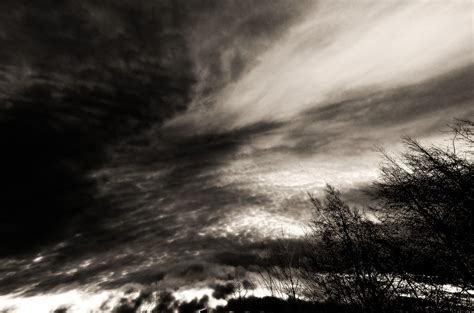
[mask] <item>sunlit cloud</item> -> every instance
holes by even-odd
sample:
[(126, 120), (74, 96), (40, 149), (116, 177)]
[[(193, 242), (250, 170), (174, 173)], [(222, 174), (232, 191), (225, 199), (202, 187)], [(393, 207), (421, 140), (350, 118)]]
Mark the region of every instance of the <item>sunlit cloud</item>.
[(170, 127), (184, 123), (195, 125), (195, 132), (225, 131), (264, 121), (288, 121), (309, 108), (320, 106), (334, 99), (340, 100), (344, 93), (364, 88), (377, 89), (413, 84), (465, 65), (472, 62), (472, 2), (468, 1), (419, 1), (323, 1), (307, 14), (303, 21), (290, 29), (286, 36), (259, 57), (259, 63), (239, 80), (216, 95), (212, 106), (196, 105), (186, 113), (169, 122)]
[[(255, 240), (272, 239), (283, 237), (300, 237), (304, 235), (307, 226), (303, 221), (303, 217), (301, 220), (293, 216), (285, 216), (284, 213), (271, 213), (264, 208), (249, 208), (243, 207), (227, 214), (217, 223), (202, 230), (203, 235), (215, 237), (222, 237), (233, 236), (247, 239), (251, 241)], [(306, 212), (301, 212), (303, 216), (309, 215), (307, 210)]]
[(10, 295), (4, 296), (0, 296), (0, 309), (6, 310), (6, 312), (21, 313), (29, 313), (33, 312), (40, 313), (48, 313), (61, 308), (67, 309), (67, 312), (76, 313), (81, 313), (98, 312), (103, 304), (107, 302), (108, 306), (103, 306), (103, 312), (111, 312), (113, 308), (119, 301), (119, 291), (87, 292), (76, 290), (72, 291), (62, 292), (32, 296), (30, 297)]
[(206, 296), (209, 298), (208, 306), (214, 308), (219, 305), (223, 306), (227, 304), (227, 301), (223, 299), (215, 299), (212, 295), (215, 289), (209, 288), (204, 288), (183, 288), (173, 293), (174, 297), (179, 301), (184, 302), (190, 302), (195, 299), (200, 299)]

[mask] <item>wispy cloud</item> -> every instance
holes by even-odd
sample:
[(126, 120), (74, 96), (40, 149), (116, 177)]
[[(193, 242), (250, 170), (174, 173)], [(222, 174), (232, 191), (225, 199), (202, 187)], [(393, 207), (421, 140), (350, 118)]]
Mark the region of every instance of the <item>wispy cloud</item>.
[(437, 1), (386, 1), (368, 2), (364, 1), (344, 2), (323, 1), (310, 10), (302, 21), (291, 28), (287, 34), (259, 57), (259, 62), (238, 80), (216, 94), (210, 107), (198, 103), (186, 113), (169, 122), (170, 125), (193, 123), (196, 132), (226, 131), (264, 121), (288, 121), (309, 109), (326, 105), (341, 97), (345, 92), (363, 89), (373, 90), (414, 84), (463, 66), (472, 63), (472, 3), (468, 1), (441, 2)]

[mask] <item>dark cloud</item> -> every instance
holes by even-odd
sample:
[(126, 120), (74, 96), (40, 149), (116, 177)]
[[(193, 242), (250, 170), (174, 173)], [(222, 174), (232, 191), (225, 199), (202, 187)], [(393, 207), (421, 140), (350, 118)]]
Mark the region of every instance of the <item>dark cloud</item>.
[[(250, 3), (203, 1), (84, 1), (80, 2), (48, 0), (33, 4), (23, 1), (3, 1), (0, 8), (0, 45), (0, 127), (4, 153), (1, 160), (2, 180), (8, 188), (2, 189), (3, 207), (1, 221), (3, 253), (26, 251), (36, 244), (53, 241), (81, 232), (81, 225), (101, 224), (112, 204), (106, 198), (97, 199), (99, 181), (90, 178), (90, 173), (110, 161), (109, 149), (132, 135), (138, 145), (149, 139), (137, 135), (187, 107), (195, 93), (197, 80), (200, 86), (217, 84), (196, 76), (197, 67), (213, 68), (213, 76), (221, 84), (226, 81), (220, 73), (227, 72), (227, 61), (222, 61), (225, 51), (240, 50), (229, 60), (233, 79), (239, 76), (248, 61), (268, 44), (258, 43), (280, 33), (291, 18), (297, 15), (299, 6), (293, 6), (288, 10), (281, 10), (285, 1)], [(215, 40), (202, 49), (198, 48), (206, 37)], [(172, 158), (177, 149), (170, 152), (158, 149)], [(205, 51), (214, 51), (215, 56), (208, 57)], [(195, 152), (184, 149), (180, 154)], [(114, 154), (121, 153), (120, 149), (114, 148)]]
[(158, 302), (155, 308), (158, 312), (167, 313), (171, 313), (175, 312), (175, 311), (177, 304), (175, 299), (172, 293), (168, 291), (162, 291), (164, 292), (160, 292), (158, 298)]
[[(173, 287), (198, 281), (207, 280), (220, 275), (214, 269), (214, 251), (238, 251), (239, 245), (253, 239), (237, 234), (232, 239), (214, 238), (199, 233), (238, 207), (239, 203), (262, 206), (272, 202), (266, 196), (247, 191), (236, 185), (218, 186), (219, 168), (231, 157), (234, 152), (254, 134), (273, 129), (274, 124), (256, 126), (229, 134), (206, 136), (170, 136), (174, 141), (165, 138), (168, 134), (157, 136), (154, 131), (145, 135), (129, 137), (113, 150), (114, 159), (96, 177), (101, 185), (96, 192), (98, 199), (105, 198), (111, 210), (100, 213), (98, 221), (93, 225), (79, 225), (80, 234), (67, 238), (60, 246), (50, 246), (43, 260), (30, 265), (32, 259), (18, 260), (5, 267), (1, 286), (5, 292), (22, 289), (27, 282), (32, 283), (29, 292), (44, 291), (78, 285), (87, 285), (103, 279), (103, 287), (118, 287), (127, 282), (132, 281), (148, 284), (165, 280), (164, 285)], [(211, 263), (199, 263), (208, 258)], [(236, 264), (245, 260), (241, 257)], [(195, 255), (198, 250), (201, 254)]]
[(186, 107), (194, 77), (186, 43), (177, 26), (172, 23), (163, 24), (161, 20), (173, 15), (172, 7), (164, 3), (160, 4), (165, 10), (149, 11), (145, 3), (132, 5), (125, 2), (107, 3), (60, 1), (45, 1), (40, 4), (28, 4), (20, 2), (2, 2), (4, 19), (0, 68), (1, 76), (0, 123), (3, 148), (2, 161), (2, 179), (5, 184), (1, 222), (3, 246), (2, 253), (20, 250), (49, 238), (53, 234), (69, 232), (71, 225), (94, 223), (100, 214), (97, 210), (105, 204), (92, 201), (98, 184), (87, 175), (107, 160), (106, 148), (117, 140), (147, 127)]
[[(17, 291), (35, 292), (91, 284), (100, 280), (110, 287), (132, 280), (147, 283), (160, 281), (168, 269), (143, 265), (166, 263), (184, 253), (190, 255), (200, 249), (213, 250), (214, 241), (200, 240), (196, 232), (220, 218), (219, 213), (244, 197), (248, 203), (261, 203), (267, 200), (257, 195), (243, 195), (232, 187), (221, 188), (212, 183), (217, 177), (213, 173), (253, 130), (242, 130), (235, 134), (188, 138), (192, 130), (184, 130), (187, 134), (161, 132), (160, 126), (163, 121), (186, 108), (199, 88), (216, 88), (239, 77), (249, 61), (286, 27), (289, 20), (297, 14), (297, 7), (282, 11), (285, 1), (250, 3), (203, 1), (48, 1), (32, 4), (25, 1), (3, 1), (0, 5), (0, 139), (3, 145), (0, 163), (3, 183), (0, 219), (2, 253), (2, 293)], [(211, 81), (197, 74), (201, 68), (208, 68), (214, 77)], [(148, 174), (158, 169), (169, 172), (155, 177)], [(213, 39), (202, 50), (199, 45), (207, 38)], [(226, 54), (233, 50), (237, 51), (229, 59)], [(225, 78), (230, 65), (231, 77)], [(151, 251), (147, 257), (139, 251)]]
[(371, 206), (376, 207), (377, 203), (374, 201), (375, 197), (373, 196), (375, 188), (374, 188), (373, 184), (367, 184), (363, 184), (349, 189), (341, 190), (341, 198), (345, 201), (352, 206), (363, 207), (367, 207)]
[(338, 122), (349, 122), (376, 128), (384, 127), (401, 124), (447, 110), (456, 112), (459, 108), (464, 109), (470, 106), (474, 92), (470, 87), (474, 82), (474, 67), (469, 65), (417, 84), (390, 89), (372, 91), (368, 90), (361, 90), (350, 95), (342, 95), (338, 97), (348, 98), (342, 102), (324, 105), (304, 113), (308, 118), (316, 123), (325, 121)]
[(197, 298), (189, 302), (185, 302), (181, 303), (178, 307), (178, 312), (181, 313), (194, 313), (198, 311), (199, 310), (206, 308), (207, 304), (209, 300), (208, 296), (204, 296), (200, 299), (197, 299)]
[[(288, 27), (314, 2), (306, 0), (290, 3), (283, 0), (265, 0), (257, 2), (250, 0), (242, 1), (204, 1), (190, 2), (192, 22), (188, 24), (189, 30), (190, 44), (193, 48), (193, 55), (199, 74), (200, 81), (195, 91), (196, 101), (206, 103), (206, 98), (228, 84), (237, 80), (246, 71), (258, 62), (258, 55), (267, 48), (288, 29)], [(199, 34), (207, 34), (204, 38)]]
[(472, 107), (474, 76), (474, 69), (471, 65), (421, 83), (397, 88), (373, 91), (363, 90), (346, 95), (341, 95), (345, 100), (334, 103), (328, 103), (306, 111), (298, 118), (289, 122), (282, 132), (288, 134), (281, 147), (286, 151), (303, 154), (328, 153), (332, 151), (344, 151), (349, 154), (360, 153), (373, 149), (377, 145), (387, 144), (391, 142), (399, 141), (401, 136), (406, 135), (420, 137), (431, 134), (451, 123), (454, 117), (460, 118), (474, 115)]
[(214, 298), (219, 299), (225, 299), (235, 291), (235, 287), (234, 284), (229, 282), (230, 283), (222, 284), (216, 284), (214, 287), (214, 291), (212, 295)]

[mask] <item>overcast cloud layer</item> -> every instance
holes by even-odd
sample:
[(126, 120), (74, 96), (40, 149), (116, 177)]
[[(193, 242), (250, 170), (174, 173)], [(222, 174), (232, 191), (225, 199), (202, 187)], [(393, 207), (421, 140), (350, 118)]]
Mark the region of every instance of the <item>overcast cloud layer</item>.
[(0, 10), (0, 138), (2, 142), (1, 171), (6, 188), (2, 190), (0, 272), (0, 292), (4, 295), (21, 292), (28, 295), (63, 290), (93, 288), (117, 288), (128, 283), (159, 283), (162, 288), (206, 288), (233, 278), (239, 265), (251, 273), (256, 255), (265, 244), (282, 235), (292, 239), (303, 235), (305, 223), (312, 214), (306, 192), (318, 193), (327, 182), (340, 188), (351, 202), (359, 204), (366, 198), (359, 192), (377, 178), (380, 159), (374, 147), (383, 146), (391, 152), (400, 149), (400, 135), (411, 135), (426, 142), (450, 145), (440, 130), (455, 118), (474, 117), (474, 79), (472, 1), (149, 1), (44, 1), (32, 4), (26, 1), (1, 1)]

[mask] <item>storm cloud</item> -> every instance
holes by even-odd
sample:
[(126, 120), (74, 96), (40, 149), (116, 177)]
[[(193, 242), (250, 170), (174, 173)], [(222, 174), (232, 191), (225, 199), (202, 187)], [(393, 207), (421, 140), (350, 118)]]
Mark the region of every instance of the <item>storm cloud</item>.
[[(2, 189), (0, 221), (2, 247), (0, 263), (0, 294), (21, 293), (25, 295), (85, 288), (118, 288), (126, 283), (156, 284), (164, 290), (180, 291), (184, 288), (215, 288), (216, 298), (226, 297), (238, 268), (251, 273), (259, 253), (280, 236), (296, 241), (303, 234), (312, 209), (306, 192), (319, 193), (327, 182), (338, 186), (350, 203), (359, 204), (368, 200), (364, 191), (377, 176), (378, 155), (376, 145), (397, 151), (402, 134), (444, 144), (446, 137), (440, 130), (456, 118), (473, 117), (474, 66), (472, 56), (472, 3), (468, 1), (295, 1), (45, 1), (32, 4), (25, 1), (1, 1), (0, 12), (0, 139), (2, 143), (1, 172), (6, 188)], [(203, 305), (197, 299), (191, 306)]]
[[(64, 233), (71, 224), (89, 224), (98, 222), (108, 204), (96, 201), (97, 181), (90, 178), (90, 173), (110, 160), (110, 150), (131, 136), (138, 139), (135, 143), (139, 145), (148, 139), (136, 135), (185, 109), (200, 90), (202, 85), (220, 87), (204, 78), (202, 72), (213, 72), (212, 78), (225, 84), (225, 78), (214, 70), (226, 72), (223, 62), (232, 63), (234, 80), (253, 54), (264, 45), (259, 38), (270, 38), (280, 32), (297, 10), (286, 10), (283, 3), (278, 6), (263, 2), (253, 7), (256, 13), (243, 16), (237, 13), (249, 9), (249, 2), (219, 4), (211, 1), (124, 1), (100, 2), (46, 1), (36, 4), (19, 1), (4, 1), (1, 5), (1, 80), (0, 84), (2, 141), (5, 152), (2, 156), (2, 178), (8, 187), (3, 192), (2, 228), (5, 252), (60, 238), (53, 233)], [(233, 60), (226, 56), (235, 43), (225, 43), (231, 39), (242, 43), (240, 49), (233, 49)], [(220, 34), (210, 35), (225, 20), (226, 26)], [(202, 39), (211, 38), (207, 45), (209, 50), (203, 51)]]

